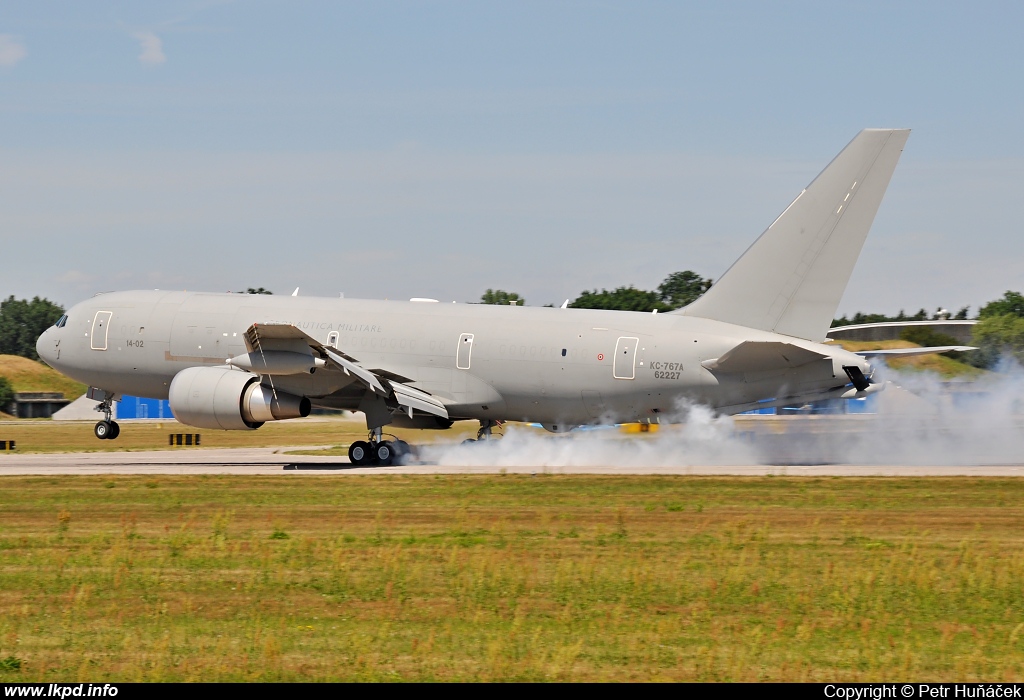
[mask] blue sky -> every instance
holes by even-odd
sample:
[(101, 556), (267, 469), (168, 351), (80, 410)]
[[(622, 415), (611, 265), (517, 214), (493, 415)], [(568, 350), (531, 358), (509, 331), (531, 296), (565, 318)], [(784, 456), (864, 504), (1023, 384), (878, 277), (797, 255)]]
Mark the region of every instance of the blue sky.
[(263, 285), (277, 292), (387, 298), (421, 296), (472, 301), (488, 286), (519, 291), (531, 304), (558, 303), (584, 289), (629, 284), (651, 288), (673, 270), (688, 269), (716, 278), (861, 127), (907, 126), (914, 130), (839, 312), (975, 306), (1024, 285), (1024, 49), (1019, 38), (1024, 6), (1017, 3), (952, 3), (386, 2), (25, 2), (0, 5), (0, 295), (45, 296), (68, 305), (99, 290), (151, 287), (224, 290)]

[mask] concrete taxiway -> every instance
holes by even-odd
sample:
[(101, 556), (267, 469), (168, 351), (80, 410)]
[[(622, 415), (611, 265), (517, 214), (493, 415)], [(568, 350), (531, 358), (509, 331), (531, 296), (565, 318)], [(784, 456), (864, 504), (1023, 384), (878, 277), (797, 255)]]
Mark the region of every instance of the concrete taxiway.
[(814, 465), (794, 465), (622, 466), (610, 465), (538, 466), (457, 465), (417, 464), (383, 467), (353, 467), (345, 457), (286, 454), (295, 450), (318, 449), (313, 446), (280, 448), (203, 449), (52, 454), (0, 454), (0, 475), (205, 474), (278, 475), (457, 474), (593, 474), (620, 475), (853, 476), (988, 476), (1014, 477), (1024, 476), (1024, 465), (940, 466), (858, 465), (836, 464)]

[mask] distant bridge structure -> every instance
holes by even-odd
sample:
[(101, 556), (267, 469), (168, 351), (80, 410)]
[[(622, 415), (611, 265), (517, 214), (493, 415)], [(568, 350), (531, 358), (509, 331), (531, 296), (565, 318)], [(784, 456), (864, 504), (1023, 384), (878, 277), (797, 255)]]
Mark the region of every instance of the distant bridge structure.
[(827, 337), (834, 340), (865, 341), (875, 342), (879, 341), (898, 340), (904, 329), (922, 327), (954, 338), (960, 343), (966, 345), (971, 344), (973, 328), (978, 322), (977, 320), (950, 320), (911, 321), (900, 321), (849, 325), (834, 327), (828, 331)]

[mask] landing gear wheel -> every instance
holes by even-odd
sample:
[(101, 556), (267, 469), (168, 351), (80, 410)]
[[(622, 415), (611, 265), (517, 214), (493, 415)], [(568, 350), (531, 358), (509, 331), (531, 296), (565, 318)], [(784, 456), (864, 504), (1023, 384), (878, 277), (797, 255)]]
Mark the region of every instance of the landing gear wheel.
[(107, 438), (112, 440), (118, 438), (120, 430), (118, 422), (111, 421), (110, 425), (111, 431)]
[(389, 466), (393, 463), (395, 456), (394, 442), (389, 441), (385, 441), (377, 443), (373, 450), (377, 463), (383, 466)]
[(94, 434), (99, 439), (109, 439), (112, 437), (114, 428), (113, 427), (114, 423), (105, 420), (97, 423), (94, 427)]
[(411, 446), (403, 440), (397, 439), (393, 442), (393, 446), (392, 448), (394, 453), (393, 462), (395, 464), (404, 464), (406, 458), (410, 456), (412, 452)]
[(355, 441), (349, 446), (348, 454), (350, 461), (353, 465), (360, 466), (368, 464), (372, 459), (371, 445), (365, 441)]

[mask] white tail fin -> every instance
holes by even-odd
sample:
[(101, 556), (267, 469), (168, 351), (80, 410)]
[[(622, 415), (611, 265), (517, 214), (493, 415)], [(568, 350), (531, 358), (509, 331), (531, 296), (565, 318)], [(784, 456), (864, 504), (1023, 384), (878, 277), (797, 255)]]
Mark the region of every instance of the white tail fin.
[(712, 287), (701, 298), (674, 313), (702, 317), (816, 341), (824, 340), (910, 130), (869, 129), (860, 132)]

